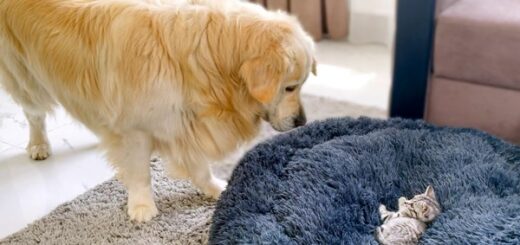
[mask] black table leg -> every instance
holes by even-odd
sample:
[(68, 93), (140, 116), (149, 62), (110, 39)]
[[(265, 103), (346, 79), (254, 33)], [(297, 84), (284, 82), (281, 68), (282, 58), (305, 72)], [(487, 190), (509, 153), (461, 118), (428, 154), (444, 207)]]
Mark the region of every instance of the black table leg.
[(390, 117), (396, 117), (411, 118), (418, 119), (423, 118), (425, 108), (427, 85), (431, 72), (432, 48), (434, 28), (435, 8), (435, 0), (398, 0), (397, 15), (397, 28), (394, 55), (394, 70), (390, 106)]

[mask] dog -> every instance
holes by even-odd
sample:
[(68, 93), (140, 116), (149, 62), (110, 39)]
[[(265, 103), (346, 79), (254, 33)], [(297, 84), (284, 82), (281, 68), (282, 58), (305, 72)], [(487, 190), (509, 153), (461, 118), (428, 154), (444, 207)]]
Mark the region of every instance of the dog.
[(262, 120), (269, 122), (277, 131), (287, 131), (307, 123), (300, 99), (301, 87), (311, 72), (315, 74), (314, 43), (295, 18), (281, 12), (270, 12), (256, 5), (235, 0), (13, 0), (0, 1), (0, 82), (16, 103), (22, 106), (30, 127), (30, 138), (26, 151), (33, 160), (43, 160), (49, 157), (51, 151), (45, 129), (45, 116), (60, 104), (71, 115), (99, 137), (100, 145), (128, 192), (128, 214), (131, 220), (141, 222), (148, 221), (158, 214), (153, 195), (149, 165), (151, 154), (158, 153), (164, 159), (167, 172), (172, 178), (187, 178), (207, 196), (218, 198), (226, 186), (226, 182), (213, 176), (209, 163), (221, 160), (240, 145), (254, 139)]

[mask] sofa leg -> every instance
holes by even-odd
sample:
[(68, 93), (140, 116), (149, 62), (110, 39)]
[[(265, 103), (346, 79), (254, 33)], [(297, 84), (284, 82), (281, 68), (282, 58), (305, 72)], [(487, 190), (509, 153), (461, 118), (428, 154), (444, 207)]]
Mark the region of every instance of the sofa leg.
[(271, 10), (282, 10), (288, 12), (289, 10), (288, 5), (289, 5), (288, 1), (290, 0), (267, 0), (266, 3), (267, 8)]
[(266, 2), (266, 0), (250, 0), (248, 1), (252, 2), (265, 6)]
[(316, 41), (321, 40), (323, 36), (322, 31), (322, 16), (321, 1), (313, 0), (290, 0), (290, 4), (291, 12), (298, 17), (299, 21), (301, 22), (304, 27), (314, 39)]
[(331, 39), (341, 39), (346, 38), (349, 28), (349, 11), (347, 1), (343, 0), (324, 0), (325, 9), (326, 17), (325, 16), (327, 30), (329, 35)]

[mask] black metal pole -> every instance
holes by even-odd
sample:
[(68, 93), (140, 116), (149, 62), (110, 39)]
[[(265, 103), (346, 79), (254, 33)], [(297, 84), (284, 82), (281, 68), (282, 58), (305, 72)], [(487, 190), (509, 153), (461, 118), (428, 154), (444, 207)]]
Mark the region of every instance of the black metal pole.
[(435, 10), (435, 0), (398, 0), (397, 13), (397, 23), (394, 56), (394, 67), (393, 82), (390, 103), (390, 116), (416, 119), (423, 118), (425, 108), (427, 85), (431, 72), (432, 48), (434, 28)]

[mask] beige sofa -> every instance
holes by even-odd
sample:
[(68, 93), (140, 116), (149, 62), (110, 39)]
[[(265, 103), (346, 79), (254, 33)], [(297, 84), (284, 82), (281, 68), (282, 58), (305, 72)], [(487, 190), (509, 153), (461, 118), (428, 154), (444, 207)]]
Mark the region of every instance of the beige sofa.
[(428, 88), (425, 119), (435, 124), (462, 127), (470, 127), (480, 129), (513, 142), (520, 143), (520, 0), (440, 0), (438, 4), (434, 45), (433, 72)]

